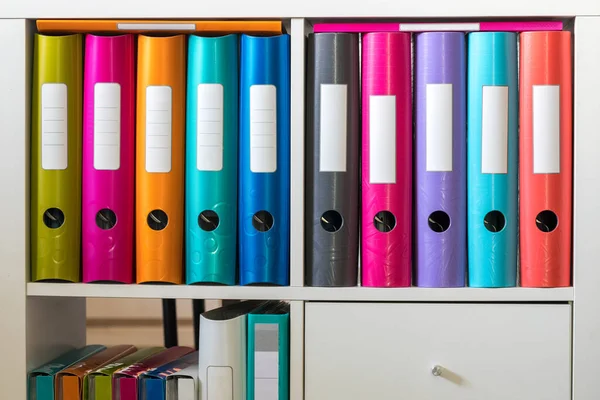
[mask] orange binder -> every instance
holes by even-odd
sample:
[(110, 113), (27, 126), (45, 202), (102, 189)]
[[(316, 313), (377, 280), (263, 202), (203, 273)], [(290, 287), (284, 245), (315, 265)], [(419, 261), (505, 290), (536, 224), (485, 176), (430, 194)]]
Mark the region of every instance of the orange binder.
[(282, 21), (204, 21), (168, 20), (37, 20), (36, 25), (39, 32), (57, 33), (61, 32), (80, 33), (113, 33), (117, 32), (128, 33), (134, 33), (155, 32), (159, 31), (171, 33), (190, 33), (200, 32), (208, 34), (239, 33), (264, 34), (282, 34)]
[(566, 31), (532, 32), (521, 33), (520, 48), (520, 237), (520, 261), (521, 287), (559, 287), (570, 286), (572, 211), (572, 93), (571, 34)]
[(182, 35), (161, 37), (139, 35), (138, 42), (136, 156), (136, 273), (138, 283), (151, 282), (165, 282), (179, 284), (183, 282), (184, 165), (186, 56), (186, 37)]

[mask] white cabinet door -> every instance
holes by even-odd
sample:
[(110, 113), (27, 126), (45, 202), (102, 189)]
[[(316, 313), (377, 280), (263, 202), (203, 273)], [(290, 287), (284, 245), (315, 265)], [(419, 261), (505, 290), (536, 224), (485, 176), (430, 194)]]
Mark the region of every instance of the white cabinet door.
[(571, 307), (567, 304), (439, 304), (307, 303), (305, 309), (305, 400), (571, 400)]

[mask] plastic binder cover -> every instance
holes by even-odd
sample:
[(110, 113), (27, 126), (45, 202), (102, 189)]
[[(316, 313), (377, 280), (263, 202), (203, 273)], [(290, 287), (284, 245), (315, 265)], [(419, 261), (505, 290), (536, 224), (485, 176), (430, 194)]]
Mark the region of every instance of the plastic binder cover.
[(34, 34), (34, 50), (32, 96), (31, 186), (31, 281), (54, 279), (76, 282), (80, 280), (81, 208), (82, 96), (82, 77), (83, 67), (81, 35), (52, 36)]
[(191, 365), (186, 368), (176, 372), (167, 377), (166, 388), (166, 400), (198, 400), (198, 393), (199, 389), (198, 380), (198, 363)]
[(306, 211), (305, 215), (306, 249), (306, 265), (305, 280), (307, 286), (357, 286), (358, 279), (359, 167), (360, 116), (359, 111), (359, 34), (324, 33), (308, 35), (307, 87), (306, 186)]
[(186, 39), (184, 35), (160, 37), (139, 35), (138, 42), (136, 166), (136, 278), (138, 283), (151, 282), (167, 282), (177, 284), (183, 283), (184, 163), (185, 120)]
[(198, 365), (198, 352), (192, 352), (176, 360), (152, 370), (146, 372), (140, 376), (141, 381), (140, 398), (147, 400), (166, 400), (166, 385), (167, 379), (175, 373), (184, 369), (192, 365)]
[(89, 357), (105, 349), (103, 345), (89, 345), (82, 348), (74, 349), (63, 354), (49, 362), (37, 368), (29, 373), (28, 396), (28, 400), (54, 400), (55, 387), (54, 383), (56, 374), (74, 364), (79, 363)]
[(517, 223), (518, 131), (517, 34), (508, 32), (483, 32), (468, 34), (468, 96), (467, 185), (468, 261), (469, 287), (510, 287), (516, 285), (517, 258)]
[(186, 282), (190, 284), (207, 282), (234, 285), (236, 281), (237, 241), (237, 190), (238, 148), (238, 34), (219, 37), (208, 37), (190, 36), (189, 43), (187, 106), (186, 153)]
[(84, 126), (83, 157), (82, 228), (82, 258), (84, 282), (101, 281), (133, 282), (133, 234), (134, 191), (135, 89), (134, 71), (135, 66), (134, 35), (108, 36), (97, 36), (89, 34), (86, 36), (83, 122)]
[(460, 287), (465, 286), (466, 256), (466, 95), (465, 35), (460, 32), (439, 33), (439, 32), (416, 34), (416, 142), (416, 250), (416, 285), (423, 287)]
[(243, 35), (241, 39), (240, 106), (239, 225), (240, 284), (244, 285), (257, 283), (283, 285), (289, 285), (290, 151), (290, 45), (289, 35), (258, 37)]

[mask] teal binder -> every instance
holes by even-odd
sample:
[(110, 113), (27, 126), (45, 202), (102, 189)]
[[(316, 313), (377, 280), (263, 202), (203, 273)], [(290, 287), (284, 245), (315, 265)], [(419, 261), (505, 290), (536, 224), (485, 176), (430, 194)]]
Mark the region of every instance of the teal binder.
[(275, 392), (278, 400), (289, 400), (289, 304), (284, 302), (270, 302), (263, 307), (248, 314), (247, 347), (247, 400), (260, 400), (266, 398), (273, 398)]
[(106, 349), (106, 347), (101, 345), (89, 345), (81, 348), (72, 350), (43, 365), (29, 373), (28, 386), (28, 400), (54, 400), (54, 381), (55, 375), (64, 369), (97, 353)]

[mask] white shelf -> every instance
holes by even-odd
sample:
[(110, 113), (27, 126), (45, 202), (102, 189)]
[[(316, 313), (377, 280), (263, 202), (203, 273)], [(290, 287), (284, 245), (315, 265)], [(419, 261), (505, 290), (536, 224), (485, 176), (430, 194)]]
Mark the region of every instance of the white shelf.
[(371, 288), (360, 287), (340, 288), (294, 287), (236, 286), (199, 286), (177, 285), (144, 285), (65, 283), (27, 283), (27, 296), (86, 297), (122, 298), (231, 299), (265, 299), (319, 301), (374, 301), (389, 302), (393, 301), (414, 302), (534, 302), (561, 302), (573, 300), (573, 288), (550, 288), (546, 289), (526, 288), (481, 289), (475, 288)]

